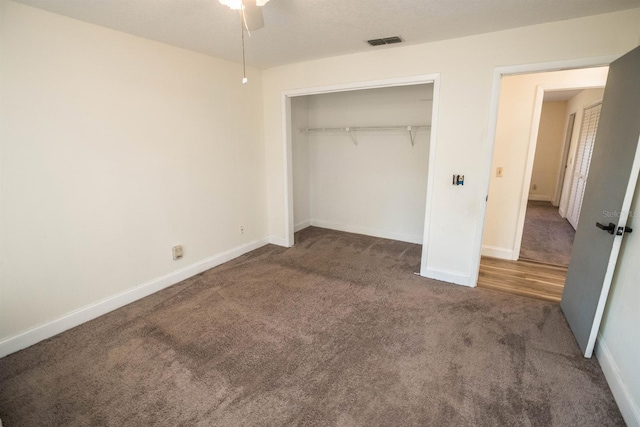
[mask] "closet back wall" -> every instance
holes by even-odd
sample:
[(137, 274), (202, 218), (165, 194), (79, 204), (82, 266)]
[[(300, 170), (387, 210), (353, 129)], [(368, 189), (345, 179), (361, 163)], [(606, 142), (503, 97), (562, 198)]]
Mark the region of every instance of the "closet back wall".
[[(418, 130), (413, 147), (407, 130), (379, 131), (359, 131), (353, 133), (357, 139), (357, 145), (346, 132), (333, 132), (303, 133), (296, 130), (307, 122), (310, 128), (362, 127), (425, 125), (431, 125), (432, 96), (433, 86), (429, 84), (362, 90), (307, 96), (306, 102), (293, 98), (292, 107), (294, 166), (294, 217), (297, 231), (309, 225), (417, 243), (422, 243), (426, 199), (429, 135), (428, 129)], [(301, 203), (309, 203), (308, 209), (301, 207)]]

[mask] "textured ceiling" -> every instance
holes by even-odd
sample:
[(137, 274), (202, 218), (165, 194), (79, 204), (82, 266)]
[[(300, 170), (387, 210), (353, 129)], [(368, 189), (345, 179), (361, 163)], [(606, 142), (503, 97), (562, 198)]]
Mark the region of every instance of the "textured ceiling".
[(574, 89), (570, 90), (566, 90), (548, 91), (544, 93), (543, 101), (548, 102), (567, 101), (577, 95), (583, 91), (583, 89)]
[[(392, 49), (402, 45), (370, 47), (364, 42), (368, 39), (399, 35), (409, 44), (415, 44), (458, 37), (639, 7), (640, 0), (272, 0), (263, 8), (266, 27), (252, 33), (252, 37), (247, 40), (247, 63), (261, 68), (313, 59), (376, 49)], [(19, 2), (73, 18), (198, 52), (238, 62), (241, 60), (239, 15), (216, 0), (18, 0)]]

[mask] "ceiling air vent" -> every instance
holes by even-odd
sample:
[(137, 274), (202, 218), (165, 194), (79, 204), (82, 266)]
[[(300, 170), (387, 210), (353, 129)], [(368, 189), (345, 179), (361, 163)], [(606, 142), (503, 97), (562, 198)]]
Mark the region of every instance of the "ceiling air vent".
[(390, 44), (401, 43), (403, 40), (398, 36), (392, 36), (394, 37), (389, 37), (377, 39), (372, 39), (367, 41), (368, 44), (372, 46), (377, 46)]

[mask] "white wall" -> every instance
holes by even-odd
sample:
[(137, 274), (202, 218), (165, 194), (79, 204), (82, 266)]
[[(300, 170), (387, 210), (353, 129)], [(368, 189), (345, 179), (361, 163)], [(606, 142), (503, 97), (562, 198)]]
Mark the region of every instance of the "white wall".
[(311, 218), (310, 172), (309, 145), (309, 139), (307, 133), (298, 131), (309, 127), (309, 114), (308, 97), (302, 96), (300, 97), (295, 97), (291, 99), (291, 125), (292, 129), (291, 136), (292, 140), (293, 166), (294, 214), (294, 224), (296, 231), (298, 231), (309, 226)]
[[(427, 260), (422, 273), (461, 283), (474, 284), (477, 262), (475, 251), (479, 246), (482, 226), (478, 220), (484, 207), (489, 167), (490, 147), (487, 137), (493, 75), (495, 67), (622, 54), (635, 47), (640, 37), (640, 9), (619, 12), (419, 45), (411, 45), (294, 64), (265, 70), (263, 77), (264, 90), (265, 134), (269, 205), (269, 230), (274, 236), (285, 237), (285, 208), (281, 92), (287, 90), (434, 73), (441, 73), (440, 100), (432, 212), (430, 218), (430, 240), (427, 245)], [(451, 185), (452, 173), (465, 174), (465, 186), (460, 188)]]
[[(2, 46), (0, 73), (2, 79), (0, 108), (1, 126), (1, 233), (0, 342), (30, 329), (145, 283), (158, 287), (212, 265), (214, 257), (237, 247), (237, 252), (262, 243), (267, 234), (261, 71), (249, 69), (249, 85), (241, 85), (242, 66), (30, 8), (18, 3), (3, 1), (0, 35)], [(184, 244), (184, 259), (172, 261), (171, 246)], [(173, 272), (192, 266), (190, 270), (172, 276)], [(238, 226), (245, 225), (245, 233), (241, 236)]]
[(547, 101), (542, 104), (538, 136), (536, 145), (535, 156), (529, 190), (529, 200), (551, 201), (555, 199), (561, 167), (564, 140), (566, 132), (566, 115), (567, 101)]
[(604, 93), (604, 88), (598, 88), (585, 90), (570, 99), (567, 104), (566, 119), (567, 123), (570, 114), (575, 113), (576, 115), (571, 139), (571, 143), (568, 155), (568, 159), (559, 206), (559, 212), (561, 216), (565, 217), (569, 201), (572, 176), (573, 176), (574, 160), (577, 148), (583, 117), (584, 109), (589, 106), (597, 102), (601, 101)]
[[(308, 163), (310, 173), (308, 195), (296, 190), (298, 178), (294, 179), (294, 199), (310, 197), (310, 225), (417, 243), (422, 243), (426, 194), (429, 141), (429, 129), (414, 131), (415, 138), (413, 147), (407, 130), (355, 132), (357, 146), (347, 133), (308, 133), (308, 158), (301, 161)], [(407, 86), (360, 90), (308, 96), (308, 126), (314, 128), (382, 126), (431, 125), (433, 85), (413, 85)], [(294, 177), (297, 170), (304, 170), (304, 163), (298, 165), (294, 147)], [(292, 120), (295, 124), (297, 112), (292, 108)], [(295, 223), (300, 225), (300, 219), (294, 210)], [(293, 134), (297, 139), (297, 127), (293, 126)], [(304, 142), (299, 148), (304, 151)]]
[[(516, 247), (519, 223), (521, 225), (526, 208), (526, 198), (529, 186), (525, 172), (529, 154), (531, 133), (533, 125), (536, 94), (538, 86), (550, 88), (576, 88), (601, 85), (605, 85), (608, 67), (506, 76), (502, 80), (502, 90), (500, 96), (496, 134), (492, 162), (489, 192), (482, 245), (484, 255), (507, 259), (517, 259), (519, 254)], [(496, 167), (503, 167), (503, 178), (495, 177)], [(525, 204), (522, 205), (524, 190)]]
[[(565, 21), (425, 44), (400, 47), (283, 66), (266, 70), (264, 74), (265, 129), (269, 202), (269, 230), (275, 236), (285, 236), (285, 210), (281, 92), (286, 90), (434, 73), (441, 73), (440, 100), (433, 203), (429, 228), (431, 232), (427, 248), (427, 274), (460, 283), (473, 284), (477, 270), (476, 250), (479, 246), (482, 225), (480, 221), (488, 181), (490, 145), (487, 138), (493, 74), (496, 67), (622, 54), (634, 48), (640, 37), (640, 9)], [(452, 173), (465, 174), (466, 180), (463, 189), (451, 185)]]
[(640, 342), (638, 328), (640, 321), (640, 311), (638, 307), (640, 300), (640, 270), (637, 263), (640, 258), (640, 239), (634, 233), (640, 231), (640, 185), (637, 185), (628, 226), (634, 229), (633, 233), (625, 235), (603, 319), (596, 348), (596, 354), (628, 426), (640, 426), (640, 370), (637, 365), (640, 360)]

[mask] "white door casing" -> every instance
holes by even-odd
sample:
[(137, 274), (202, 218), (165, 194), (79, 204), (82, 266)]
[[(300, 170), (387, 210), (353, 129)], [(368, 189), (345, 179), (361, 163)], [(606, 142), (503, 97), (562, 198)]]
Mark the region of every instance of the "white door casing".
[(282, 246), (292, 247), (294, 243), (293, 180), (291, 121), (291, 97), (357, 90), (424, 84), (433, 84), (433, 101), (429, 142), (429, 152), (426, 202), (420, 272), (421, 276), (443, 280), (449, 280), (456, 282), (456, 278), (438, 277), (428, 269), (427, 264), (429, 245), (429, 240), (435, 171), (439, 102), (440, 74), (423, 75), (350, 83), (308, 88), (288, 90), (281, 93), (281, 106), (283, 114), (282, 128), (283, 132), (283, 166), (285, 194), (284, 201), (285, 208), (284, 223), (285, 235)]

